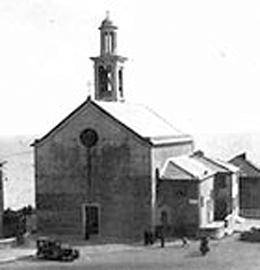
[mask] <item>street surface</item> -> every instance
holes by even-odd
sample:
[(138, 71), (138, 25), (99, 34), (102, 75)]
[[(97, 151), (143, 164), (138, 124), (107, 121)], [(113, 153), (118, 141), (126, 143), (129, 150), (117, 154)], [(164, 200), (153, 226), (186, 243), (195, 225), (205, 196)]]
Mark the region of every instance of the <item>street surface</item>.
[(189, 248), (182, 248), (180, 242), (170, 243), (166, 243), (166, 248), (162, 248), (158, 245), (151, 247), (118, 245), (106, 245), (92, 249), (83, 246), (79, 247), (82, 256), (77, 260), (71, 263), (70, 262), (40, 261), (34, 258), (23, 259), (18, 261), (0, 265), (0, 269), (65, 269), (75, 269), (124, 270), (139, 269), (146, 270), (177, 269), (188, 270), (212, 269), (221, 270), (260, 270), (260, 243), (247, 243), (236, 240), (233, 236), (225, 239), (217, 241), (210, 241), (211, 252), (204, 257), (198, 252), (199, 242), (195, 241), (191, 242)]

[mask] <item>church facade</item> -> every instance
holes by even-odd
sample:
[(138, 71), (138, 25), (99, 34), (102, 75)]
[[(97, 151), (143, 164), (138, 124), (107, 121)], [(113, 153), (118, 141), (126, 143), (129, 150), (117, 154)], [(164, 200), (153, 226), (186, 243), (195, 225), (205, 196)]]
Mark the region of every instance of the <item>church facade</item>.
[(100, 25), (100, 56), (90, 58), (94, 61), (95, 87), (95, 97), (93, 101), (90, 97), (65, 119), (39, 140), (34, 141), (35, 163), (36, 199), (38, 232), (44, 234), (55, 233), (74, 234), (86, 239), (90, 237), (97, 237), (111, 239), (140, 239), (145, 229), (157, 226), (157, 185), (158, 175), (168, 158), (183, 155), (188, 155), (193, 152), (194, 144), (192, 137), (177, 130), (150, 109), (144, 106), (126, 103), (124, 99), (124, 84), (123, 79), (124, 63), (127, 59), (117, 54), (117, 28), (108, 17)]

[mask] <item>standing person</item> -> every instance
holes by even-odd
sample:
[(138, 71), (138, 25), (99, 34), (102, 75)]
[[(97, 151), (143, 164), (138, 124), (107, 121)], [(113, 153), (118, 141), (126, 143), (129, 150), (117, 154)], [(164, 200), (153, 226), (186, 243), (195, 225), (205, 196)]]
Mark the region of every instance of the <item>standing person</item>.
[(145, 230), (143, 235), (144, 237), (144, 245), (147, 246), (148, 244), (148, 232), (149, 231)]
[(185, 247), (189, 247), (189, 241), (187, 237), (183, 236), (181, 237), (182, 245), (183, 249)]
[(164, 248), (165, 244), (165, 239), (166, 233), (168, 226), (168, 215), (167, 211), (162, 211), (161, 214), (161, 228), (160, 233), (161, 247)]
[(160, 230), (160, 234), (161, 248), (164, 248), (165, 246), (165, 227), (166, 226), (162, 225)]
[(18, 245), (22, 245), (24, 242), (24, 235), (26, 232), (26, 218), (24, 214), (25, 213), (21, 213), (19, 217), (18, 215), (17, 227), (16, 232), (16, 236)]
[(202, 255), (206, 255), (206, 253), (210, 251), (209, 245), (209, 241), (207, 236), (203, 236), (201, 239), (200, 246), (200, 253), (201, 251)]

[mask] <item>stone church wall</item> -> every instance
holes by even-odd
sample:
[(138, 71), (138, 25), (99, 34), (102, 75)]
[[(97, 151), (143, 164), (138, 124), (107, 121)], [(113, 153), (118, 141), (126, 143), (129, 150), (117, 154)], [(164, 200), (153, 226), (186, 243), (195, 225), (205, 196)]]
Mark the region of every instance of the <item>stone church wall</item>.
[(150, 183), (150, 168), (151, 160), (149, 146), (132, 133), (107, 116), (93, 105), (88, 106), (82, 109), (59, 127), (42, 142), (35, 147), (36, 169), (36, 202), (38, 221), (38, 228), (40, 232), (68, 233), (84, 235), (84, 230), (82, 204), (87, 203), (87, 171), (86, 150), (79, 140), (79, 135), (84, 129), (89, 128), (95, 129), (99, 137), (98, 144), (91, 149), (92, 169), (91, 175), (93, 191), (93, 201), (100, 206), (100, 237), (117, 238), (140, 238), (144, 229), (150, 222), (150, 205), (151, 200)]

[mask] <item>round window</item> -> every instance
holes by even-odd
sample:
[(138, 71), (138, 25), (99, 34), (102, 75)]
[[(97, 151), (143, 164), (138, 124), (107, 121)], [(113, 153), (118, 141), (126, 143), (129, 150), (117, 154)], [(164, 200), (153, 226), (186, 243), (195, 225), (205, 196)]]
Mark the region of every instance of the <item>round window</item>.
[(80, 136), (80, 140), (81, 142), (84, 146), (89, 148), (95, 146), (98, 140), (98, 135), (96, 131), (92, 129), (85, 129), (85, 130), (81, 132)]

